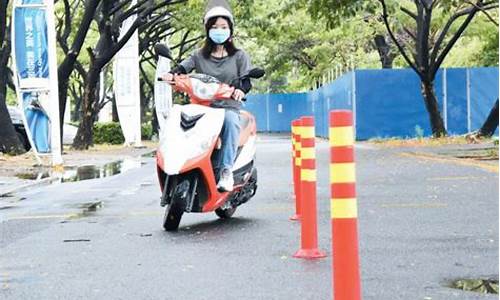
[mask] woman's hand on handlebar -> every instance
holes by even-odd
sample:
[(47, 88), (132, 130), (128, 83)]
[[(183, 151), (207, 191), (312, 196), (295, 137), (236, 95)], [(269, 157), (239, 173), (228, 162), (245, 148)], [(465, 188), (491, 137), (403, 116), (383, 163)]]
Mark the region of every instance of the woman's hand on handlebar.
[(168, 73), (161, 75), (162, 82), (163, 81), (172, 85), (175, 84), (174, 78), (174, 74)]
[(242, 90), (238, 89), (234, 89), (236, 90), (233, 93), (232, 98), (237, 101), (242, 101), (245, 96), (245, 94)]

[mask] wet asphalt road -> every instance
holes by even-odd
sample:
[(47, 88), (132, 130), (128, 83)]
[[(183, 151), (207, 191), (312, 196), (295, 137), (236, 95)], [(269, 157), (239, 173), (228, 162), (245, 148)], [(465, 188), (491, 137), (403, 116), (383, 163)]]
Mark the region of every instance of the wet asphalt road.
[[(0, 200), (0, 299), (331, 299), (331, 258), (305, 262), (291, 257), (299, 247), (299, 224), (288, 221), (294, 210), (292, 195), (288, 138), (281, 136), (263, 136), (258, 147), (259, 189), (255, 199), (238, 209), (234, 219), (221, 221), (213, 214), (184, 215), (179, 232), (169, 233), (163, 231), (161, 225), (163, 211), (158, 205), (160, 195), (152, 158), (141, 158), (146, 164), (141, 168), (108, 178), (39, 188)], [(498, 277), (498, 174), (477, 167), (431, 161), (401, 155), (399, 150), (379, 149), (362, 143), (357, 149), (360, 251), (363, 299), (498, 299), (493, 295), (481, 295), (446, 288), (448, 280), (464, 277)], [(329, 210), (328, 147), (327, 142), (320, 142), (318, 148), (318, 188), (319, 246), (330, 254), (330, 217)], [(82, 213), (82, 207), (91, 203), (99, 203), (94, 211)]]

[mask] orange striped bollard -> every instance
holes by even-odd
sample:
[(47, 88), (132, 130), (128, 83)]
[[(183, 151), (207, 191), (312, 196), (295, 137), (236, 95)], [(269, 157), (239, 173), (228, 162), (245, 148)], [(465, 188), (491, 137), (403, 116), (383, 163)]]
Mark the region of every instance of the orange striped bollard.
[(360, 280), (358, 246), (357, 219), (357, 207), (355, 187), (354, 137), (354, 133), (352, 117), (352, 112), (345, 110), (330, 111), (330, 126), (329, 135), (331, 151), (331, 164), (330, 168), (331, 192), (332, 241), (333, 263), (333, 292), (335, 300), (357, 300), (361, 298), (360, 291)]
[(295, 214), (289, 219), (295, 221), (300, 220), (300, 168), (301, 162), (300, 139), (301, 123), (299, 119), (292, 121), (292, 152), (293, 150), (292, 156), (293, 158), (292, 162), (293, 178), (295, 201), (295, 205), (296, 207)]
[(314, 117), (303, 117), (301, 120), (300, 142), (301, 146), (301, 164), (300, 175), (301, 189), (300, 193), (301, 227), (301, 249), (295, 253), (293, 257), (310, 259), (326, 257), (326, 254), (318, 249), (317, 236), (317, 217), (316, 194), (316, 167), (315, 140)]

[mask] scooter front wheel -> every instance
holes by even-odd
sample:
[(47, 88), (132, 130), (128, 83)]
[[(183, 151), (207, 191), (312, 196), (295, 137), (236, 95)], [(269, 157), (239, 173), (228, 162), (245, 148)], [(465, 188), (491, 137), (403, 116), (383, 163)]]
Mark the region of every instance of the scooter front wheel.
[(223, 219), (227, 219), (231, 218), (234, 213), (235, 213), (236, 209), (236, 207), (232, 207), (232, 208), (225, 209), (221, 209), (221, 208), (215, 210), (216, 215), (220, 218)]
[(184, 211), (183, 210), (179, 205), (174, 202), (166, 206), (165, 213), (163, 221), (163, 226), (166, 231), (174, 231), (178, 229), (182, 216)]

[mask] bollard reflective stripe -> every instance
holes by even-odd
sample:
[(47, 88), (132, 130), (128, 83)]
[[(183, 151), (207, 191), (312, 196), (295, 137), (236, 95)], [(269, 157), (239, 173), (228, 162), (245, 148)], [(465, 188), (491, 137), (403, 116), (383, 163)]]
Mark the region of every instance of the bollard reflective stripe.
[(316, 195), (316, 180), (317, 182), (316, 169), (315, 138), (314, 117), (303, 117), (301, 120), (300, 141), (301, 153), (300, 178), (300, 186), (301, 226), (301, 247), (294, 255), (295, 258), (313, 259), (326, 257), (325, 253), (318, 249), (317, 234), (317, 218)]
[(307, 160), (308, 159), (316, 159), (315, 150), (314, 148), (305, 148), (301, 150), (301, 159)]
[(316, 175), (316, 170), (309, 170), (305, 169), (307, 170), (301, 170), (301, 180), (307, 182), (314, 182), (314, 184), (317, 180)]
[(357, 208), (356, 199), (354, 198), (349, 199), (347, 198), (342, 198), (338, 199), (332, 199), (331, 202), (331, 217), (334, 218), (338, 218), (342, 219), (349, 218), (357, 218)]
[(354, 136), (353, 127), (351, 126), (346, 126), (344, 127), (332, 127), (330, 130), (329, 134), (330, 142), (330, 146), (334, 147), (343, 146), (350, 146), (354, 144)]
[(300, 175), (301, 157), (299, 126), (300, 128), (300, 120), (293, 120), (291, 125), (292, 137), (292, 166), (293, 180), (293, 184), (295, 203), (295, 214), (289, 218), (291, 219), (289, 220), (296, 221), (300, 220), (300, 199), (301, 195), (300, 190)]
[(302, 128), (301, 129), (301, 138), (306, 139), (310, 139), (310, 138), (314, 139), (315, 137), (315, 132), (314, 127), (308, 126), (303, 124)]
[(351, 111), (340, 110), (330, 112), (330, 128), (329, 132), (330, 144), (330, 167), (331, 199), (332, 247), (333, 257), (332, 261), (333, 275), (333, 299), (338, 300), (359, 300), (361, 296), (357, 223), (358, 212), (355, 185), (356, 178), (354, 148), (354, 134)]
[(339, 183), (345, 183), (354, 182), (355, 180), (355, 164), (353, 163), (332, 163), (330, 169), (330, 174), (331, 182), (332, 184)]
[(296, 136), (295, 155), (296, 159), (295, 164), (298, 168), (299, 167), (301, 166), (301, 160), (302, 162), (301, 155), (302, 150), (301, 143), (301, 139), (302, 129), (301, 125), (300, 120), (295, 120), (295, 138)]

